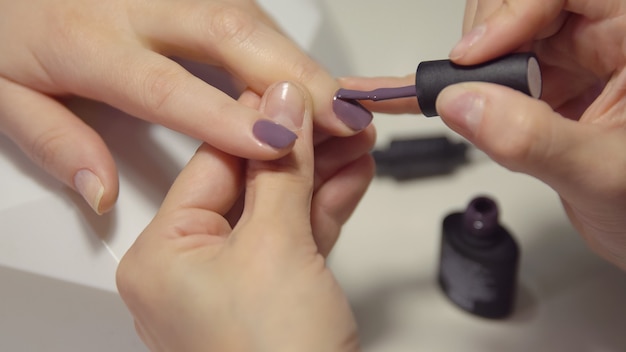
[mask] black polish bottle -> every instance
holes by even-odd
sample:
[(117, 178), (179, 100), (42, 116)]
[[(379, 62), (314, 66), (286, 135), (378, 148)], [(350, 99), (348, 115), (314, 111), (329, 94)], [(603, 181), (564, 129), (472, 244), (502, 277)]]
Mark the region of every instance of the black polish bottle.
[(471, 313), (485, 318), (498, 319), (507, 317), (512, 313), (515, 301), (516, 286), (519, 255), (519, 248), (514, 238), (499, 222), (497, 204), (490, 198), (482, 196), (473, 199), (464, 212), (457, 212), (447, 215), (443, 221), (438, 278), (438, 282), (443, 291), (451, 301), (461, 308)]

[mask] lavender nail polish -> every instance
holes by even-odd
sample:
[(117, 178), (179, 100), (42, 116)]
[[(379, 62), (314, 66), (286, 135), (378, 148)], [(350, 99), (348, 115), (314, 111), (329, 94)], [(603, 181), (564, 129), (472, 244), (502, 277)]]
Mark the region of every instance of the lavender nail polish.
[(335, 96), (333, 100), (333, 109), (335, 113), (342, 122), (355, 131), (360, 131), (366, 128), (371, 122), (373, 118), (373, 114), (355, 100), (347, 99), (341, 99)]
[(275, 148), (280, 149), (287, 147), (293, 143), (297, 138), (296, 134), (283, 126), (270, 120), (258, 120), (253, 127), (253, 133), (256, 138), (263, 143)]

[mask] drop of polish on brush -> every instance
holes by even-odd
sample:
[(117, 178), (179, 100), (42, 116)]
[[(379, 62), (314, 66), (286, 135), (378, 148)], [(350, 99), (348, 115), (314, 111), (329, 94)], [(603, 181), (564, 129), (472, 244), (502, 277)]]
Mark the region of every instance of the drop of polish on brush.
[(357, 101), (350, 99), (339, 99), (336, 94), (333, 100), (333, 110), (339, 119), (350, 128), (356, 131), (360, 131), (366, 128), (371, 122), (373, 118), (373, 114)]

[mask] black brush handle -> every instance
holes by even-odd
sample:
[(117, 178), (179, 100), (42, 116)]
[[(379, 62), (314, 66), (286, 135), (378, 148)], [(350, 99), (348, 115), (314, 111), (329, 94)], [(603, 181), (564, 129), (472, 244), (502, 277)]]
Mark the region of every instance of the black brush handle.
[(456, 83), (474, 81), (487, 82), (499, 84), (515, 89), (535, 98), (539, 98), (541, 94), (542, 84), (540, 68), (536, 56), (532, 53), (515, 53), (479, 65), (465, 66), (458, 65), (449, 60), (427, 61), (420, 63), (416, 71), (415, 83), (418, 103), (423, 114), (429, 117), (438, 115), (436, 108), (436, 100), (440, 92), (446, 87)]

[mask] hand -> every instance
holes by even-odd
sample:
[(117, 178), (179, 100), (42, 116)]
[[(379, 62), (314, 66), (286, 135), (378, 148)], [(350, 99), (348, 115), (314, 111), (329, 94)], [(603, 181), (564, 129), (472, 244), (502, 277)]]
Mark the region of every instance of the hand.
[[(533, 51), (537, 53), (543, 73), (544, 85), (543, 101), (537, 101), (507, 88), (488, 84), (468, 83), (449, 87), (440, 94), (436, 107), (445, 123), (509, 169), (530, 174), (544, 181), (559, 193), (569, 218), (593, 250), (620, 267), (626, 270), (626, 182), (624, 176), (626, 169), (626, 89), (626, 56), (623, 51), (626, 1), (495, 0), (468, 1), (464, 27), (467, 32), (449, 56), (459, 64), (476, 64), (512, 51)], [(343, 82), (351, 88), (363, 89), (381, 83), (382, 79), (372, 80), (351, 79)], [(411, 81), (409, 77), (404, 79), (386, 79), (386, 84), (399, 85)], [(384, 111), (393, 109), (388, 105), (379, 107)], [(367, 105), (375, 111), (377, 106)]]
[(0, 131), (15, 141), (33, 160), (58, 179), (81, 193), (97, 213), (110, 210), (116, 200), (118, 189), (117, 173), (113, 159), (100, 137), (59, 102), (58, 98), (73, 95), (105, 102), (132, 115), (173, 129), (204, 141), (225, 152), (247, 158), (269, 160), (285, 156), (292, 146), (293, 134), (277, 124), (272, 125), (273, 133), (262, 135), (255, 134), (255, 123), (268, 118), (264, 114), (238, 103), (226, 94), (192, 75), (171, 58), (184, 58), (223, 68), (250, 90), (260, 95), (273, 82), (287, 80), (299, 81), (312, 93), (316, 127), (322, 132), (334, 136), (349, 136), (357, 133), (333, 113), (332, 98), (338, 86), (334, 79), (284, 35), (253, 0), (161, 0), (157, 1), (125, 0), (95, 1), (76, 0), (48, 1), (40, 0), (22, 1), (0, 0), (0, 13), (6, 14), (0, 24), (0, 124)]
[[(299, 102), (293, 91), (289, 116), (301, 127), (293, 151), (279, 160), (243, 162), (206, 144), (202, 146), (176, 180), (157, 215), (125, 255), (118, 268), (117, 279), (119, 292), (135, 318), (138, 333), (149, 348), (155, 351), (356, 351), (358, 347), (355, 321), (345, 296), (325, 263), (325, 256), (335, 242), (341, 227), (360, 199), (373, 175), (373, 162), (367, 151), (373, 142), (373, 129), (353, 137), (330, 140), (317, 146), (315, 161), (326, 161), (313, 172), (314, 158), (310, 99), (301, 98)], [(255, 94), (248, 92), (239, 99), (243, 104), (260, 107), (273, 105), (273, 88), (259, 101)], [(245, 199), (243, 213), (239, 217), (236, 205), (241, 193), (240, 181), (245, 181)]]

